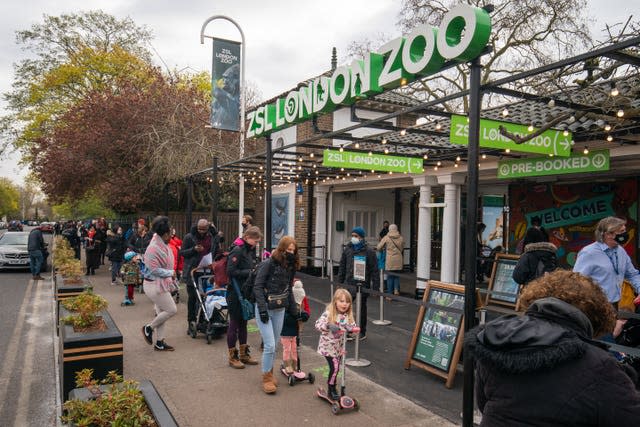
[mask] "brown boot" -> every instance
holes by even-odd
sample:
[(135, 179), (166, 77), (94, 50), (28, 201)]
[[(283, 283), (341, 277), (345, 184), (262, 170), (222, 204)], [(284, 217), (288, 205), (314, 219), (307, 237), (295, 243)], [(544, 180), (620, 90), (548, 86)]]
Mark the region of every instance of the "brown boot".
[(275, 393), (277, 389), (275, 384), (273, 382), (273, 374), (270, 372), (266, 372), (268, 373), (263, 373), (262, 378), (262, 387), (264, 392), (268, 394), (270, 394)]
[(276, 376), (273, 375), (273, 367), (270, 371), (271, 377), (271, 379), (275, 387), (276, 386), (277, 388), (278, 384), (278, 381), (276, 377)]
[(245, 344), (241, 344), (240, 346), (239, 355), (239, 359), (243, 364), (248, 365), (257, 365), (258, 361), (254, 359), (252, 359), (249, 350), (249, 345)]
[(235, 348), (230, 348), (228, 349), (229, 355), (229, 366), (230, 366), (236, 369), (242, 369), (245, 367), (243, 363), (239, 360), (238, 356), (238, 352), (237, 348), (233, 347)]

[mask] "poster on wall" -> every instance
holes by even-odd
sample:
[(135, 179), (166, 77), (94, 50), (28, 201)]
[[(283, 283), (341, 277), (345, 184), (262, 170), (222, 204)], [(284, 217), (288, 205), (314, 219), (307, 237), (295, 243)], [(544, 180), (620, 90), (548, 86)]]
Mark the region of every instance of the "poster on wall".
[(633, 260), (637, 260), (638, 183), (635, 178), (606, 182), (579, 183), (573, 184), (516, 184), (509, 187), (510, 198), (509, 247), (514, 248), (516, 253), (523, 253), (522, 241), (534, 218), (539, 219), (549, 236), (549, 241), (558, 248), (557, 255), (560, 267), (573, 268), (578, 251), (594, 241), (594, 230), (599, 220), (608, 216), (615, 216), (626, 219), (629, 238), (622, 245)]
[(288, 228), (289, 208), (290, 210), (289, 201), (289, 194), (272, 194), (271, 217), (272, 217), (271, 222), (271, 243), (273, 247), (276, 247), (282, 237), (289, 234)]
[(487, 246), (493, 249), (499, 246), (504, 246), (504, 217), (503, 213), (504, 199), (502, 196), (482, 196), (482, 221), (486, 226), (486, 227), (482, 234), (482, 244)]

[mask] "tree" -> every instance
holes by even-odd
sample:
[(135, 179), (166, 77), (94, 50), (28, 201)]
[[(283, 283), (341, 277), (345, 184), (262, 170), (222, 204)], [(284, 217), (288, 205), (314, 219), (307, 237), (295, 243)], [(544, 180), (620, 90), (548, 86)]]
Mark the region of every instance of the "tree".
[[(480, 0), (469, 0), (469, 4), (479, 7), (491, 4), (496, 8), (491, 12), (492, 22), (492, 34), (489, 42), (492, 52), (482, 58), (483, 68), (481, 82), (485, 83), (510, 74), (514, 74), (546, 64), (583, 52), (593, 45), (589, 30), (589, 24), (586, 14), (587, 0), (496, 0), (492, 1)], [(468, 89), (468, 67), (464, 64), (460, 64), (450, 70), (418, 80), (406, 87), (406, 93), (426, 101), (436, 99), (445, 95)], [(398, 26), (405, 35), (418, 25), (426, 23), (436, 26), (440, 23), (445, 13), (458, 3), (457, 1), (403, 0), (399, 16)], [(454, 102), (444, 103), (443, 107), (450, 112), (467, 111), (468, 105), (466, 96), (461, 104)], [(532, 78), (526, 81), (523, 85), (537, 87), (540, 91), (545, 90), (545, 83)], [(362, 53), (361, 47), (364, 43), (356, 42), (350, 45), (349, 54), (357, 56)]]
[(43, 24), (34, 24), (29, 30), (17, 31), (17, 43), (24, 45), (24, 49), (34, 54), (35, 58), (25, 59), (15, 65), (16, 75), (11, 91), (4, 96), (12, 113), (0, 121), (2, 136), (10, 139), (10, 143), (26, 152), (36, 139), (50, 131), (58, 117), (70, 106), (82, 99), (87, 93), (113, 84), (114, 80), (125, 76), (131, 79), (142, 64), (150, 64), (150, 55), (145, 45), (152, 35), (146, 28), (136, 26), (130, 18), (119, 20), (100, 11), (91, 11), (78, 14), (62, 15), (58, 17), (45, 15)]
[(52, 206), (53, 215), (57, 218), (68, 219), (80, 219), (101, 217), (112, 218), (117, 217), (114, 211), (105, 206), (100, 197), (98, 197), (94, 194), (87, 193), (86, 195), (81, 198), (69, 198), (60, 204)]
[(19, 205), (20, 195), (19, 188), (11, 182), (8, 178), (0, 177), (0, 217), (16, 217), (19, 213)]

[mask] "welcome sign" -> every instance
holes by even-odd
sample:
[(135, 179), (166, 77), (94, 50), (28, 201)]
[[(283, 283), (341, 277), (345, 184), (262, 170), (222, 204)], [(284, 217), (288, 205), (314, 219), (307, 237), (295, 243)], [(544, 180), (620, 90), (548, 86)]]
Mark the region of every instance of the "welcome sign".
[(564, 205), (558, 208), (553, 208), (529, 213), (525, 216), (527, 223), (531, 224), (531, 219), (536, 216), (540, 218), (543, 226), (550, 229), (574, 224), (585, 223), (601, 219), (602, 218), (615, 215), (612, 206), (613, 194), (608, 194), (596, 197), (570, 204)]
[(385, 44), (377, 52), (370, 52), (361, 59), (335, 69), (331, 77), (321, 76), (271, 103), (248, 112), (247, 117), (249, 122), (246, 137), (253, 138), (268, 134), (298, 122), (306, 120), (313, 114), (333, 111), (340, 105), (349, 105), (361, 98), (375, 95), (387, 89), (393, 89), (419, 78), (439, 71), (446, 60), (465, 62), (477, 57), (483, 50), (489, 39), (491, 31), (490, 15), (483, 9), (465, 5), (458, 5), (446, 14), (438, 28), (425, 24), (417, 27), (408, 36), (395, 39)]
[(408, 157), (379, 154), (369, 154), (360, 152), (342, 151), (327, 149), (323, 151), (323, 166), (356, 169), (382, 171), (416, 173), (424, 173), (423, 158)]

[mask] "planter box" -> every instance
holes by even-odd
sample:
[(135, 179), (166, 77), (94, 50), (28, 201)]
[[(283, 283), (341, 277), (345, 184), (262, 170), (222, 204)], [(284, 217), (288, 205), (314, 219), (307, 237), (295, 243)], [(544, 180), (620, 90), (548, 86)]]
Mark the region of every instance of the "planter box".
[(60, 309), (61, 305), (59, 301), (76, 296), (84, 292), (87, 288), (92, 289), (93, 287), (89, 279), (84, 276), (80, 276), (82, 280), (82, 283), (76, 284), (65, 285), (62, 277), (58, 273), (54, 277), (56, 306), (56, 323), (57, 327), (56, 331), (59, 335), (59, 329)]
[[(86, 333), (74, 332), (73, 326), (60, 323), (59, 330), (59, 344), (60, 352), (59, 357), (61, 393), (63, 401), (67, 400), (69, 392), (75, 387), (75, 380), (76, 372), (86, 368), (94, 370), (93, 377), (98, 380), (104, 379), (109, 371), (114, 370), (123, 376), (123, 336), (107, 311), (103, 310), (99, 314), (107, 325), (107, 330)], [(60, 318), (72, 314), (62, 306), (59, 306)]]
[[(158, 425), (161, 427), (177, 427), (178, 425), (176, 421), (153, 384), (150, 380), (142, 380), (139, 384), (139, 388), (144, 395), (145, 401)], [(73, 389), (69, 394), (69, 399), (74, 399), (87, 400), (92, 398), (92, 394), (85, 388), (80, 388), (78, 389)], [(109, 390), (109, 385), (102, 385), (101, 390)]]

